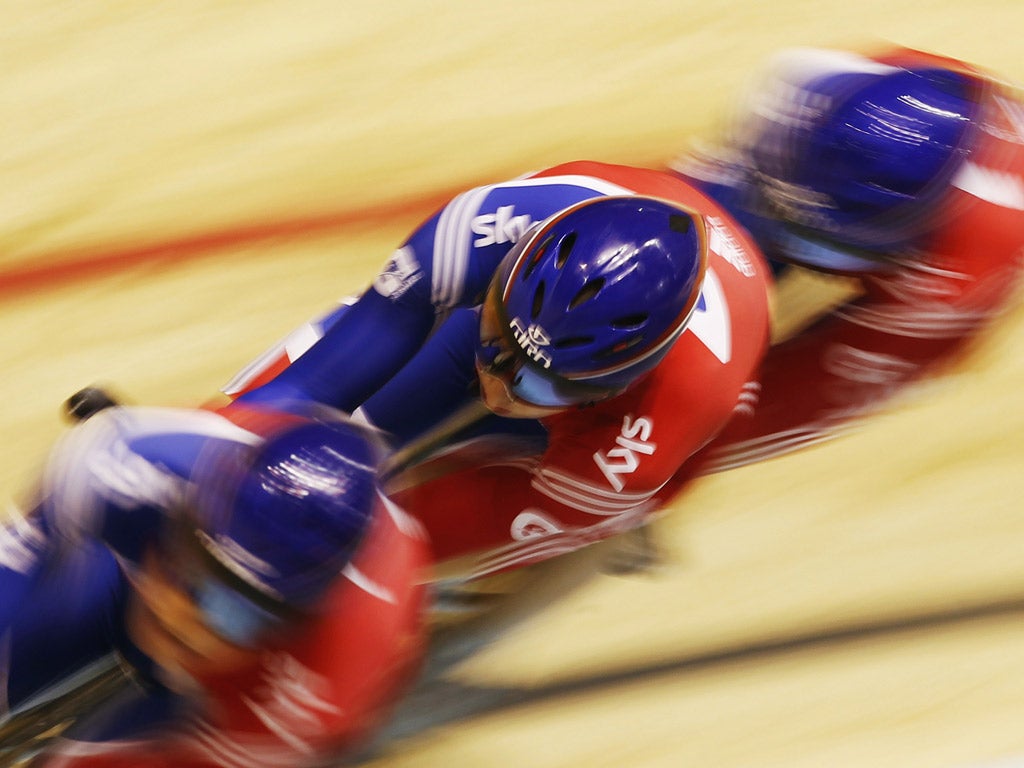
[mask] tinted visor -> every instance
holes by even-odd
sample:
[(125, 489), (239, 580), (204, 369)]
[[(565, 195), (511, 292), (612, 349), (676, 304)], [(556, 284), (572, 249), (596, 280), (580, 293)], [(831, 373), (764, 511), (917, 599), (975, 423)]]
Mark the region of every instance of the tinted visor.
[(476, 354), (478, 370), (501, 380), (510, 396), (515, 400), (535, 406), (560, 409), (605, 399), (617, 391), (576, 381), (559, 376), (531, 359), (515, 339), (508, 317), (500, 297), (500, 273), (492, 282), (481, 310), (480, 339)]
[(201, 542), (200, 535), (188, 515), (184, 515), (184, 520), (176, 521), (174, 534), (159, 548), (163, 572), (188, 596), (202, 616), (202, 621), (209, 629), (230, 642), (243, 647), (255, 647), (262, 644), (267, 636), (298, 614), (287, 606), (260, 591), (229, 570), (207, 551)]
[(254, 647), (260, 644), (270, 632), (280, 627), (283, 621), (282, 617), (259, 606), (219, 579), (213, 577), (202, 579), (191, 585), (188, 593), (202, 615), (203, 622), (209, 629), (234, 644), (245, 647)]

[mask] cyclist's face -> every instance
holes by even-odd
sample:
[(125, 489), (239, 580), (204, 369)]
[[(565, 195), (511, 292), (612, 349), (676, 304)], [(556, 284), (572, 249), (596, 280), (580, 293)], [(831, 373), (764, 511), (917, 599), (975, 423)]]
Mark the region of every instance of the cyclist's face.
[(173, 689), (186, 690), (194, 687), (196, 678), (232, 672), (254, 663), (261, 649), (240, 646), (223, 637), (208, 626), (198, 605), (176, 579), (171, 578), (156, 552), (152, 551), (146, 555), (138, 572), (130, 578), (134, 591), (129, 603), (126, 620), (128, 633), (134, 643), (164, 671), (166, 684)]
[[(513, 395), (507, 377), (500, 372), (492, 372), (492, 368), (500, 370), (504, 355), (514, 356), (514, 352), (507, 350), (499, 353), (495, 359), (497, 364), (489, 368), (484, 366), (478, 358), (476, 365), (480, 385), (481, 397), (485, 405), (497, 415), (508, 418), (523, 418), (534, 419), (543, 418), (562, 411), (565, 407), (549, 407), (539, 406), (519, 400)], [(503, 344), (502, 332), (496, 309), (490, 301), (485, 301), (482, 307), (480, 318), (480, 338), (483, 345)]]

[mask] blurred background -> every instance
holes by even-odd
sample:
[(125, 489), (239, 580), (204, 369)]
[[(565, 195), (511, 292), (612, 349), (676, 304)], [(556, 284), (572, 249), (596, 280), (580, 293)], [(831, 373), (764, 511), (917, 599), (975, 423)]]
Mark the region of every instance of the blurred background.
[[(203, 402), (259, 352), (343, 295), (361, 290), (407, 232), (456, 190), (575, 158), (659, 166), (721, 127), (746, 80), (775, 50), (794, 45), (878, 47), (892, 42), (969, 60), (1019, 83), (1024, 76), (1016, 32), (1024, 28), (1024, 4), (1011, 0), (885, 2), (836, 0), (676, 0), (501, 2), (383, 0), (361, 5), (313, 0), (184, 0), (138, 4), (106, 0), (1, 0), (0, 145), (0, 402), (0, 493), (16, 498), (61, 428), (60, 402), (83, 385), (100, 382), (131, 402), (176, 405)], [(1017, 306), (954, 372), (919, 389), (852, 435), (797, 455), (705, 479), (657, 528), (665, 561), (650, 575), (598, 578), (466, 665), (459, 679), (483, 695), (457, 719), (422, 729), (373, 761), (374, 765), (579, 766), (1024, 766), (1024, 408), (1024, 314)]]

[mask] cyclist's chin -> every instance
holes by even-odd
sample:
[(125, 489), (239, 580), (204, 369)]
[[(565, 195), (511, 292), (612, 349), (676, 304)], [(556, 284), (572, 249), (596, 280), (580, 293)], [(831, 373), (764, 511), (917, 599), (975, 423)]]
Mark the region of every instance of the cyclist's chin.
[(513, 417), (513, 409), (505, 404), (490, 403), (485, 400), (485, 404), (490, 411), (496, 415), (503, 417), (509, 418)]
[(531, 404), (515, 401), (511, 402), (505, 401), (492, 403), (484, 399), (485, 406), (496, 415), (504, 418), (527, 419), (539, 419), (550, 416), (565, 409), (558, 408), (535, 406)]
[(163, 671), (166, 685), (183, 693), (196, 686), (195, 681), (232, 673), (251, 665), (257, 657), (257, 651), (235, 645), (220, 637), (198, 622), (186, 620), (170, 624), (167, 617), (160, 616), (136, 596), (129, 607), (127, 626), (132, 641)]
[(253, 663), (258, 657), (258, 650), (237, 645), (216, 633), (203, 623), (200, 612), (185, 593), (164, 577), (160, 569), (154, 567), (155, 559), (150, 552), (133, 582), (134, 588), (129, 598), (125, 621), (128, 634), (134, 644), (174, 681), (170, 687), (180, 689), (187, 686), (188, 678), (202, 678), (232, 673)]
[(497, 377), (481, 372), (479, 376), (480, 386), (480, 396), (486, 407), (496, 415), (506, 418), (537, 419), (552, 415), (563, 409), (537, 406), (516, 399), (510, 395), (503, 382)]

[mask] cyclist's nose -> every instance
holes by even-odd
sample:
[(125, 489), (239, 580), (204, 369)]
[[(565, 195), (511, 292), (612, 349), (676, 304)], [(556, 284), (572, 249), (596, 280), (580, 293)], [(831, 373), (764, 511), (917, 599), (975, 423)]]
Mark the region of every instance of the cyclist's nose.
[(499, 415), (506, 412), (515, 402), (502, 378), (478, 369), (478, 375), (480, 382), (481, 399), (488, 408)]

